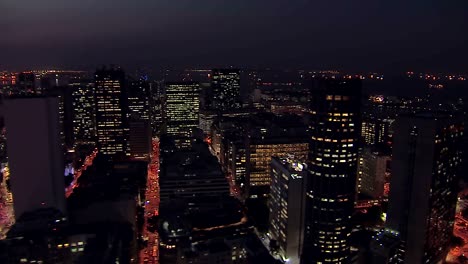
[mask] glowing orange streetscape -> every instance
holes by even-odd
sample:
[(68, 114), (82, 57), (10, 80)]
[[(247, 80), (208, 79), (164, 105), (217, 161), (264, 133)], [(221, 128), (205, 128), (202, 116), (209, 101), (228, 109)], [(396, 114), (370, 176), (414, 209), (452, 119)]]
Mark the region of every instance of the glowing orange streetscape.
[(152, 143), (152, 149), (151, 160), (148, 166), (147, 185), (146, 192), (145, 211), (144, 215), (145, 219), (145, 223), (143, 227), (142, 236), (147, 242), (147, 246), (140, 251), (140, 263), (156, 264), (159, 263), (159, 234), (155, 231), (154, 233), (148, 230), (148, 219), (154, 216), (159, 215), (159, 204), (160, 200), (159, 193), (159, 177), (158, 173), (159, 167), (159, 141), (155, 139)]
[(81, 166), (80, 168), (76, 169), (74, 174), (74, 178), (72, 182), (65, 190), (65, 194), (67, 198), (72, 194), (74, 189), (79, 186), (78, 181), (82, 174), (88, 167), (92, 165), (95, 158), (98, 152), (98, 151), (97, 147), (91, 154), (86, 157), (84, 162)]

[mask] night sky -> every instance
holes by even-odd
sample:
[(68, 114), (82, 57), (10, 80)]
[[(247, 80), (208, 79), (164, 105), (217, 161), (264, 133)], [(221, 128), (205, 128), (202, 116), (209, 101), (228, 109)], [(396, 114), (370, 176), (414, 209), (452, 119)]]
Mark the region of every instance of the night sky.
[(56, 66), (61, 67), (93, 67), (98, 64), (118, 64), (128, 67), (140, 67), (230, 65), (245, 67), (300, 67), (322, 69), (329, 68), (362, 71), (397, 71), (404, 70), (452, 72), (468, 72), (468, 1), (464, 0), (252, 0), (0, 0), (0, 69), (20, 69)]

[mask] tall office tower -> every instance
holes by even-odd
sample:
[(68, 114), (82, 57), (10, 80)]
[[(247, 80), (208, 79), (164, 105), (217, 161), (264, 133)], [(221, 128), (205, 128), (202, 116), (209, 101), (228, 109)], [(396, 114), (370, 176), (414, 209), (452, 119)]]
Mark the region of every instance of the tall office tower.
[(59, 98), (24, 98), (12, 99), (5, 101), (5, 123), (7, 130), (7, 147), (11, 178), (11, 183), (14, 205), (15, 216), (17, 220), (23, 213), (46, 207), (53, 207), (65, 213), (64, 174), (63, 153), (61, 149), (59, 117)]
[(166, 83), (166, 100), (165, 109), (167, 132), (168, 135), (176, 139), (178, 146), (187, 145), (187, 141), (192, 135), (193, 129), (197, 128), (199, 124), (200, 87), (198, 83), (190, 82), (180, 82), (176, 83)]
[(95, 88), (94, 83), (86, 82), (73, 82), (68, 85), (72, 87), (73, 123), (73, 136), (75, 145), (80, 144), (90, 144), (95, 143), (96, 135), (95, 112), (95, 105), (94, 94)]
[(151, 140), (152, 136), (150, 115), (149, 92), (149, 84), (144, 76), (143, 76), (138, 80), (131, 81), (129, 85), (128, 96), (128, 104), (129, 110), (128, 114), (129, 124), (129, 146), (130, 150), (129, 152), (131, 157), (137, 159), (148, 159), (151, 151)]
[(304, 163), (294, 160), (294, 157), (288, 158), (279, 158), (273, 157), (271, 161), (271, 175), (272, 179), (269, 203), (270, 217), (269, 236), (272, 241), (276, 241), (278, 252), (281, 257), (286, 263), (299, 264), (301, 259), (304, 234), (305, 207), (306, 193), (307, 167)]
[(123, 70), (119, 69), (100, 69), (95, 74), (95, 97), (96, 113), (97, 141), (100, 152), (106, 155), (115, 155), (122, 156), (127, 155), (128, 143), (128, 123), (127, 114), (128, 110), (127, 97), (125, 86), (125, 74)]
[(330, 80), (316, 80), (311, 88), (312, 96), (310, 109), (311, 113), (310, 134), (311, 141), (309, 157), (309, 169), (311, 173), (311, 178), (308, 185), (306, 230), (305, 237), (307, 250), (304, 250), (304, 263), (347, 263), (350, 253), (348, 241), (351, 230), (350, 220), (353, 210), (356, 180), (359, 131), (360, 121), (361, 84), (359, 80)]
[(150, 82), (150, 95), (149, 99), (150, 111), (150, 115), (152, 131), (152, 135), (160, 135), (162, 131), (164, 123), (164, 111), (165, 107), (163, 107), (165, 103), (165, 98), (163, 95), (164, 83), (160, 82)]
[(131, 158), (136, 159), (149, 160), (151, 150), (152, 138), (151, 136), (152, 134), (150, 122), (149, 120), (129, 120), (129, 149), (130, 149), (129, 153)]
[(377, 199), (388, 196), (388, 185), (390, 177), (390, 166), (391, 156), (368, 147), (364, 147), (360, 152), (359, 158), (358, 173), (357, 191), (372, 198)]
[(73, 108), (72, 87), (68, 86), (59, 87), (55, 86), (46, 90), (42, 90), (42, 94), (48, 96), (59, 97), (59, 111), (60, 121), (62, 146), (65, 151), (68, 149), (73, 147), (74, 138), (73, 137)]
[(241, 108), (240, 89), (240, 70), (236, 69), (214, 69), (212, 71), (211, 82), (213, 97), (211, 102), (213, 110), (220, 112), (225, 112)]
[(364, 144), (371, 146), (388, 145), (392, 135), (391, 126), (394, 120), (388, 119), (382, 119), (370, 116), (366, 116), (368, 117), (363, 118), (362, 124), (361, 135)]
[(144, 76), (139, 79), (137, 80), (130, 81), (129, 85), (128, 94), (128, 107), (129, 109), (128, 114), (129, 118), (135, 120), (150, 120), (149, 91), (149, 84)]
[(461, 166), (463, 126), (463, 122), (458, 117), (446, 114), (425, 113), (402, 116), (397, 119), (395, 129), (395, 137), (393, 149), (392, 175), (386, 228), (399, 232), (403, 244), (400, 258), (406, 263), (437, 263), (445, 257), (449, 250), (450, 238), (452, 234), (457, 198), (456, 188)]

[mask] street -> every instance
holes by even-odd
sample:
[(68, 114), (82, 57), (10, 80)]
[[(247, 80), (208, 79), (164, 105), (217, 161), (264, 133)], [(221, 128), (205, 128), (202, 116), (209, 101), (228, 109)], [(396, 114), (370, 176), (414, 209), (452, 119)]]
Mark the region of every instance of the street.
[(159, 236), (157, 231), (152, 232), (148, 230), (149, 224), (149, 220), (151, 217), (159, 215), (159, 181), (158, 177), (159, 165), (159, 141), (155, 139), (152, 143), (152, 147), (151, 160), (148, 166), (148, 170), (146, 192), (145, 210), (144, 214), (145, 222), (143, 228), (142, 235), (147, 244), (140, 252), (140, 263), (156, 264), (159, 263)]
[(457, 204), (456, 215), (453, 232), (454, 235), (463, 239), (464, 241), (464, 246), (460, 247), (456, 247), (450, 250), (449, 254), (447, 256), (446, 261), (450, 263), (459, 263), (457, 257), (464, 256), (468, 257), (468, 219), (463, 218), (462, 213), (461, 213), (468, 205), (467, 201), (462, 198), (468, 194), (468, 189), (459, 194), (459, 198)]
[(82, 174), (88, 167), (92, 165), (95, 158), (98, 152), (98, 149), (95, 149), (92, 153), (85, 158), (85, 160), (81, 166), (81, 167), (75, 169), (75, 172), (73, 176), (73, 180), (69, 186), (65, 188), (65, 195), (67, 199), (71, 194), (72, 194), (74, 189), (79, 186), (78, 181), (78, 180)]
[(7, 189), (6, 185), (6, 181), (9, 177), (9, 170), (8, 165), (3, 169), (4, 182), (0, 185), (0, 240), (5, 238), (6, 234), (14, 223), (14, 215), (12, 195)]

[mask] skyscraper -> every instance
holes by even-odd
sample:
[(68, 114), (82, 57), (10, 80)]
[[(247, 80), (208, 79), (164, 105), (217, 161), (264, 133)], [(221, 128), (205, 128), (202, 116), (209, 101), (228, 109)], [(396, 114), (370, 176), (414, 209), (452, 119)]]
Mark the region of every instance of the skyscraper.
[(278, 252), (282, 259), (288, 263), (295, 264), (299, 264), (302, 252), (304, 231), (306, 188), (307, 172), (305, 164), (294, 159), (294, 157), (286, 158), (281, 158), (273, 157), (271, 161), (271, 176), (272, 180), (269, 203), (270, 214), (269, 221), (270, 219), (269, 234), (271, 239), (276, 241)]
[(96, 135), (95, 112), (94, 83), (86, 82), (75, 82), (68, 84), (72, 87), (73, 111), (73, 130), (74, 144), (87, 143), (94, 143)]
[(137, 80), (133, 80), (129, 82), (128, 93), (128, 106), (129, 110), (128, 112), (129, 118), (135, 120), (135, 119), (140, 120), (150, 120), (149, 89), (149, 84), (146, 79), (146, 77), (142, 76)]
[(450, 238), (452, 234), (457, 198), (456, 186), (461, 166), (463, 124), (458, 117), (445, 114), (424, 113), (401, 116), (396, 121), (393, 152), (392, 171), (392, 177), (390, 187), (389, 206), (386, 227), (399, 233), (402, 244), (402, 250), (399, 258), (406, 263), (437, 263), (445, 257), (449, 249)]
[(26, 98), (10, 99), (5, 102), (5, 122), (7, 130), (7, 147), (11, 176), (11, 183), (14, 205), (15, 216), (17, 220), (23, 213), (42, 208), (55, 208), (65, 214), (64, 174), (63, 153), (61, 147), (59, 116), (59, 98)]
[(172, 137), (185, 141), (192, 136), (193, 129), (198, 128), (199, 123), (200, 88), (198, 83), (192, 82), (179, 82), (177, 83), (166, 83), (166, 102), (165, 106), (166, 110), (165, 112), (167, 123), (167, 134)]
[(151, 149), (151, 137), (152, 133), (151, 129), (149, 95), (149, 84), (144, 76), (143, 76), (136, 80), (131, 81), (129, 85), (128, 96), (128, 104), (129, 110), (128, 114), (129, 122), (129, 140), (130, 156), (139, 159), (148, 159)]
[(152, 135), (160, 135), (162, 131), (165, 117), (164, 114), (165, 107), (164, 106), (165, 102), (165, 98), (163, 94), (164, 86), (164, 82), (150, 82), (150, 95), (149, 99), (150, 111), (150, 116), (152, 131)]
[(212, 108), (217, 111), (220, 112), (232, 111), (241, 107), (240, 90), (240, 70), (236, 69), (212, 69), (211, 83), (213, 95), (212, 104)]
[(128, 133), (128, 129), (127, 110), (128, 112), (127, 96), (125, 86), (125, 73), (120, 69), (99, 69), (95, 75), (95, 87), (96, 121), (98, 146), (101, 153), (108, 155), (118, 155), (122, 156), (127, 154)]
[(366, 195), (371, 198), (378, 199), (384, 196), (389, 195), (385, 191), (385, 185), (387, 184), (390, 177), (389, 164), (391, 160), (391, 156), (378, 151), (368, 147), (364, 147), (360, 152), (359, 162), (358, 177), (357, 188), (358, 192)]
[(310, 109), (311, 118), (310, 129), (310, 137), (311, 141), (309, 157), (309, 168), (311, 175), (308, 185), (305, 242), (307, 248), (304, 252), (303, 258), (306, 263), (347, 263), (350, 254), (348, 240), (351, 231), (350, 220), (353, 211), (357, 166), (358, 146), (360, 119), (361, 84), (359, 80), (333, 80), (316, 80), (312, 87), (312, 97)]

